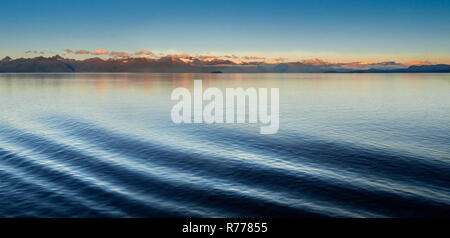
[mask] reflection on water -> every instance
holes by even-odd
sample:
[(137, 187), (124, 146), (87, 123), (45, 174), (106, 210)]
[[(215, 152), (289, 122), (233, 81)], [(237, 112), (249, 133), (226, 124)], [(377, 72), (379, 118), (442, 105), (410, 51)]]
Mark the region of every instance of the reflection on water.
[[(193, 217), (296, 217), (300, 216), (383, 217), (450, 216), (450, 74), (0, 74), (0, 217)], [(203, 87), (280, 88), (280, 131), (273, 135), (260, 135), (258, 125), (202, 124), (172, 124), (169, 113), (174, 103), (169, 97), (175, 87), (193, 88), (193, 79), (203, 79)]]

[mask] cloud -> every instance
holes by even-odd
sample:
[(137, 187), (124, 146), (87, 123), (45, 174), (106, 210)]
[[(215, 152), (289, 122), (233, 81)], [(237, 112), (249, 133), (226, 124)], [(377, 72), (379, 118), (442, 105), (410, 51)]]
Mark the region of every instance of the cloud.
[(90, 54), (90, 51), (86, 50), (79, 50), (75, 51), (75, 54)]
[(411, 62), (407, 62), (405, 65), (409, 66), (420, 65), (432, 65), (433, 63), (429, 61), (415, 61)]
[(246, 61), (262, 61), (266, 59), (264, 57), (252, 56), (243, 56), (242, 59)]
[[(185, 53), (181, 54), (173, 55), (173, 56), (181, 58), (193, 58), (188, 54)], [(201, 55), (200, 57), (202, 57)]]
[(197, 56), (196, 58), (203, 61), (212, 61), (223, 60), (219, 57), (215, 56), (203, 55), (199, 55), (201, 56)]
[(126, 52), (122, 52), (124, 51), (120, 52), (112, 51), (109, 55), (113, 57), (129, 57), (129, 54)]
[(137, 52), (134, 54), (139, 56), (140, 55), (145, 55), (150, 56), (154, 55), (154, 53), (146, 50), (142, 50)]
[(327, 65), (332, 63), (330, 63), (325, 61), (319, 58), (314, 58), (310, 59), (307, 59), (299, 61), (300, 63), (314, 65)]
[(73, 51), (69, 49), (65, 49), (64, 52), (68, 54), (73, 53)]
[(284, 62), (288, 60), (287, 58), (277, 57), (279, 58), (272, 59), (276, 62)]
[(97, 49), (91, 54), (96, 55), (104, 55), (108, 54), (108, 51), (105, 49)]
[(38, 52), (37, 50), (28, 50), (24, 52), (27, 54), (36, 54), (41, 53), (39, 54), (43, 54), (46, 52), (40, 51), (42, 52)]

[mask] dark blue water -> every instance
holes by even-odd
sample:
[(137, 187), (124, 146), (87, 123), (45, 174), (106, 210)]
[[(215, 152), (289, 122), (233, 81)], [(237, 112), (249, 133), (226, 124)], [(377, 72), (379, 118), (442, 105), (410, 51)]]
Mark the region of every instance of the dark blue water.
[[(423, 217), (450, 216), (450, 74), (147, 74), (1, 74), (0, 82), (0, 217), (322, 217)], [(172, 124), (170, 111), (175, 102), (169, 100), (172, 90), (178, 86), (192, 88), (194, 79), (203, 79), (203, 87), (280, 88), (280, 131), (273, 135), (259, 135), (259, 125), (239, 124)]]

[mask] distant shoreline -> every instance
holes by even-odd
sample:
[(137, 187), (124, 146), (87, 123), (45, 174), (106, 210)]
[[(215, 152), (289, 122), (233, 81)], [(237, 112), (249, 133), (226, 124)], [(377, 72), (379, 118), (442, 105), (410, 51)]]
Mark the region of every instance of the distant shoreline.
[(285, 72), (281, 73), (273, 72), (225, 72), (221, 73), (205, 72), (0, 72), (0, 75), (13, 74), (22, 74), (26, 75), (27, 74), (31, 75), (36, 74), (75, 74), (73, 75), (80, 74), (138, 74), (215, 74), (213, 75), (220, 74), (278, 74), (449, 74), (450, 71), (446, 72), (434, 72), (429, 72)]
[(91, 58), (84, 60), (78, 60), (66, 58), (57, 55), (52, 57), (18, 58), (14, 59), (7, 57), (3, 58), (0, 62), (0, 73), (209, 73), (213, 74), (232, 73), (450, 73), (450, 65), (445, 64), (423, 65), (418, 65), (408, 66), (394, 62), (384, 62), (367, 65), (359, 63), (328, 63), (323, 61), (301, 62), (275, 63), (252, 62), (248, 63), (236, 63), (229, 61), (218, 60), (214, 61), (206, 61), (198, 60), (194, 62), (186, 62), (179, 58), (173, 57), (165, 57), (157, 59), (139, 58), (111, 59), (106, 60), (99, 58)]

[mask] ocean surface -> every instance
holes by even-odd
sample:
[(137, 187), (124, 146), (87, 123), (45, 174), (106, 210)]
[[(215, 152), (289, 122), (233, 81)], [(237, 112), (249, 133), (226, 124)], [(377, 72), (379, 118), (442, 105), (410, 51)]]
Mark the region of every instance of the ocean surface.
[[(0, 74), (0, 217), (323, 217), (450, 217), (450, 74)], [(170, 100), (171, 91), (178, 86), (192, 89), (194, 79), (203, 79), (203, 87), (234, 88), (280, 88), (280, 128), (277, 134), (259, 135), (260, 124), (173, 124), (169, 113), (176, 102)]]

